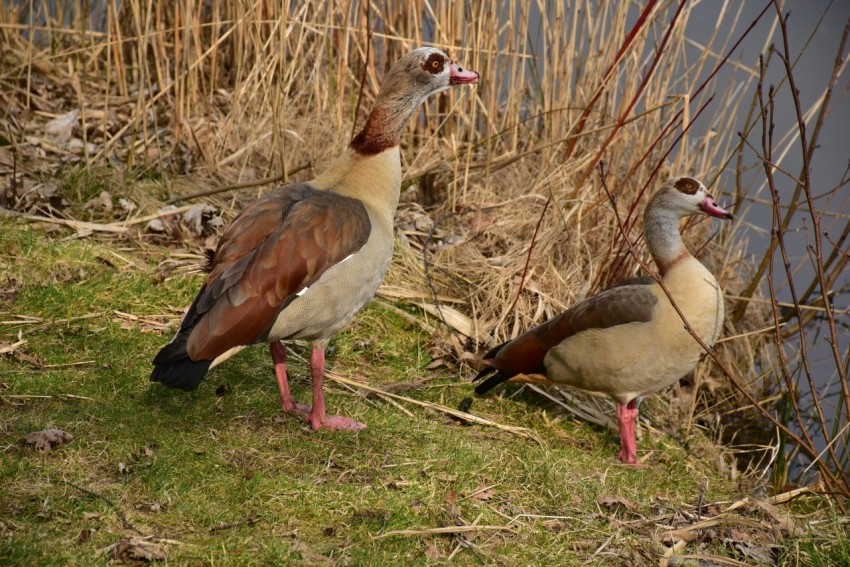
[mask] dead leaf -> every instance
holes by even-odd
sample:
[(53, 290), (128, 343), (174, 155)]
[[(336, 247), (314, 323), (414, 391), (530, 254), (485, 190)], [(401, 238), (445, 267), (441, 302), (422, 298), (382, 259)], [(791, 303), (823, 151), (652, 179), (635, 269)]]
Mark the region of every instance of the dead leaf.
[(773, 553), (770, 547), (756, 545), (743, 541), (728, 538), (724, 538), (722, 541), (726, 546), (734, 549), (743, 556), (757, 562), (770, 565), (774, 563)]
[(20, 350), (15, 350), (14, 354), (20, 361), (28, 363), (38, 368), (43, 368), (45, 365), (43, 361), (37, 357), (29, 355)]
[(470, 498), (474, 500), (483, 501), (489, 501), (495, 495), (495, 491), (491, 488), (489, 488), (484, 485), (479, 485), (471, 494)]
[(94, 144), (85, 142), (79, 138), (72, 138), (67, 144), (67, 149), (72, 152), (79, 155), (83, 153), (83, 150), (89, 154), (95, 154), (99, 148)]
[(4, 341), (0, 341), (0, 355), (6, 354), (15, 353), (17, 349), (24, 345), (28, 342), (26, 339), (22, 339), (14, 343), (9, 343)]
[(102, 191), (100, 195), (91, 199), (85, 203), (84, 208), (87, 210), (98, 213), (110, 213), (113, 209), (112, 199), (111, 194), (107, 191)]
[(424, 554), (428, 558), (437, 560), (444, 559), (445, 555), (432, 543), (430, 542), (425, 545)]
[(559, 532), (564, 530), (567, 525), (563, 520), (559, 519), (548, 519), (542, 521), (541, 524), (543, 526), (554, 532)]
[(91, 512), (84, 512), (83, 515), (83, 519), (85, 520), (92, 521), (96, 521), (100, 520), (101, 516), (100, 514)]
[(626, 498), (618, 496), (599, 496), (596, 500), (597, 504), (611, 511), (626, 510), (632, 510), (636, 508), (636, 506)]
[(76, 109), (61, 115), (48, 122), (45, 126), (45, 136), (55, 141), (60, 142), (66, 142), (71, 139), (74, 128), (79, 126), (78, 116), (80, 111)]
[(173, 205), (168, 205), (157, 210), (157, 214), (163, 216), (150, 220), (145, 227), (145, 231), (151, 233), (157, 233), (162, 234), (174, 240), (179, 240), (181, 236), (181, 230), (174, 214), (167, 214), (178, 208)]
[(448, 495), (446, 499), (447, 507), (447, 512), (450, 518), (454, 520), (460, 519), (460, 509), (457, 505), (458, 495), (455, 490), (450, 490)]
[(791, 515), (766, 500), (755, 500), (754, 503), (760, 510), (772, 518), (778, 525), (782, 529), (792, 536), (800, 536), (806, 532), (796, 524), (797, 523)]
[(121, 561), (131, 561), (135, 560), (150, 561), (163, 561), (167, 558), (161, 545), (149, 541), (133, 537), (120, 539), (122, 540), (105, 548), (104, 551), (109, 559)]
[(477, 340), (477, 336), (475, 326), (471, 319), (456, 309), (442, 304), (438, 307), (434, 304), (423, 302), (418, 305), (425, 311), (441, 320), (450, 327), (456, 330), (467, 337), (471, 337)]
[(11, 303), (17, 298), (22, 288), (22, 283), (16, 278), (7, 274), (5, 277), (5, 283), (0, 284), (0, 301)]
[(130, 213), (134, 211), (138, 206), (132, 201), (126, 198), (119, 198), (118, 203), (119, 207), (124, 211)]
[(32, 444), (40, 451), (47, 452), (56, 447), (69, 443), (74, 439), (74, 435), (59, 429), (49, 428), (41, 431), (30, 433), (25, 436), (25, 443)]
[(190, 231), (197, 235), (207, 235), (215, 232), (216, 228), (223, 226), (224, 222), (218, 209), (206, 203), (199, 203), (183, 214), (183, 222)]
[(291, 547), (291, 550), (300, 554), (303, 560), (309, 564), (327, 563), (331, 562), (329, 558), (318, 553), (313, 550), (304, 542), (300, 540), (295, 540)]

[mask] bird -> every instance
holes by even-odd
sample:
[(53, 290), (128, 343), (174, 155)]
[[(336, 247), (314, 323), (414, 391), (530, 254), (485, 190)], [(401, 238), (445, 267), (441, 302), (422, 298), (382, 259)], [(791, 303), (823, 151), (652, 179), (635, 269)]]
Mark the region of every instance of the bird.
[[(313, 180), (275, 188), (246, 206), (224, 233), (209, 263), (209, 273), (171, 341), (155, 355), (150, 380), (185, 391), (196, 389), (208, 371), (248, 345), (269, 343), (283, 411), (302, 414), (313, 429), (361, 430), (367, 426), (347, 417), (327, 414), (323, 392), (325, 351), (330, 339), (373, 298), (389, 266), (393, 251), (393, 222), (401, 187), (400, 137), (409, 120), (428, 97), (456, 85), (476, 83), (479, 73), (460, 67), (441, 50), (423, 46), (406, 53), (388, 71), (372, 109), (360, 131), (351, 140), (344, 152)], [(286, 367), (287, 349), (283, 341), (298, 339), (309, 341), (313, 402), (311, 406), (297, 402), (290, 391)]]
[[(499, 384), (508, 381), (565, 385), (601, 397), (608, 397), (616, 403), (621, 445), (619, 460), (626, 464), (637, 465), (635, 433), (639, 398), (673, 384), (695, 367), (704, 351), (691, 335), (660, 284), (648, 275), (622, 282), (577, 303), (557, 316), (490, 350), (482, 358), (487, 365), (472, 381), (485, 380), (475, 387), (476, 394), (484, 394)], [(699, 214), (731, 220), (732, 215), (717, 204), (700, 180), (681, 175), (669, 180), (652, 196), (644, 211), (644, 233), (648, 249), (659, 271), (661, 281), (687, 320), (687, 325), (710, 347), (721, 334), (724, 318), (723, 294), (714, 276), (687, 248), (682, 240), (679, 224), (681, 218)]]

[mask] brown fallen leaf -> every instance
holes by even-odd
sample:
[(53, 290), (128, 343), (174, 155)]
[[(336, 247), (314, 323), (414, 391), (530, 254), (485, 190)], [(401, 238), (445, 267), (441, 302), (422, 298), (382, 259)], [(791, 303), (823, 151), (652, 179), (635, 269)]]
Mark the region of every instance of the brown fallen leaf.
[(458, 495), (456, 491), (452, 489), (449, 492), (446, 499), (447, 508), (447, 512), (450, 517), (454, 520), (459, 520), (461, 512), (459, 507), (457, 504), (458, 499)]
[(21, 361), (28, 363), (35, 367), (40, 369), (45, 367), (45, 363), (39, 358), (34, 356), (29, 355), (20, 350), (15, 350), (14, 353), (15, 357)]
[(163, 547), (153, 542), (133, 537), (120, 539), (122, 540), (109, 546), (103, 550), (109, 559), (123, 561), (141, 560), (150, 562), (155, 561), (164, 561), (166, 557)]
[(563, 531), (567, 527), (567, 523), (560, 519), (546, 519), (539, 524), (556, 533)]
[(424, 551), (424, 555), (429, 558), (435, 560), (440, 560), (445, 558), (445, 556), (434, 544), (429, 542), (425, 546)]
[(71, 139), (74, 128), (79, 128), (79, 119), (78, 121), (79, 110), (75, 109), (54, 118), (47, 123), (44, 128), (45, 136), (58, 142), (67, 142)]
[(59, 429), (49, 428), (44, 430), (27, 434), (25, 437), (25, 443), (34, 445), (40, 451), (47, 452), (56, 447), (69, 443), (74, 439), (74, 435)]
[(491, 488), (484, 485), (480, 485), (470, 494), (469, 498), (474, 500), (483, 501), (489, 501), (495, 495), (495, 491)]
[(625, 510), (631, 510), (635, 509), (635, 505), (626, 498), (618, 496), (600, 496), (596, 498), (596, 503), (610, 511)]
[(111, 213), (113, 209), (112, 198), (111, 194), (107, 191), (102, 191), (97, 197), (93, 197), (84, 204), (85, 209), (93, 213)]
[(329, 558), (315, 551), (306, 543), (300, 540), (295, 540), (291, 547), (291, 550), (300, 554), (303, 561), (310, 565), (322, 564), (332, 562)]

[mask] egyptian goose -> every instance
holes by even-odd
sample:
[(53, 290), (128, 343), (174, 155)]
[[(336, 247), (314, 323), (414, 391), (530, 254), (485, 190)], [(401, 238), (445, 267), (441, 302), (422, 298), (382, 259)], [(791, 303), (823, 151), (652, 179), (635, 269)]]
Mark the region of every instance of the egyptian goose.
[[(611, 397), (616, 403), (621, 442), (620, 461), (637, 465), (635, 433), (638, 398), (669, 386), (693, 369), (704, 351), (690, 334), (661, 287), (653, 278), (645, 277), (624, 282), (583, 300), (558, 316), (491, 350), (484, 357), (491, 365), (479, 373), (474, 380), (490, 376), (475, 388), (476, 393), (483, 394), (502, 382), (511, 381), (559, 384), (581, 389), (595, 395)], [(679, 222), (682, 217), (700, 214), (729, 219), (733, 216), (716, 204), (702, 183), (688, 176), (669, 180), (652, 198), (645, 209), (645, 236), (648, 248), (660, 272), (662, 282), (696, 334), (708, 345), (713, 345), (721, 331), (724, 318), (723, 296), (716, 279), (687, 249), (681, 238)]]
[[(172, 340), (154, 358), (151, 380), (185, 390), (195, 389), (209, 370), (246, 346), (269, 342), (283, 410), (304, 413), (313, 428), (359, 430), (366, 426), (347, 417), (326, 415), (323, 393), (325, 349), (331, 337), (373, 298), (390, 264), (393, 248), (393, 219), (400, 195), (401, 173), (399, 146), (402, 130), (425, 99), (456, 84), (475, 83), (478, 73), (460, 68), (438, 49), (421, 47), (403, 56), (390, 70), (362, 130), (351, 141), (346, 151), (323, 173), (311, 181), (277, 188), (245, 207), (224, 234), (211, 261), (209, 274)], [(311, 341), (312, 408), (296, 402), (289, 390), (286, 368), (286, 348), (281, 340), (302, 339)]]

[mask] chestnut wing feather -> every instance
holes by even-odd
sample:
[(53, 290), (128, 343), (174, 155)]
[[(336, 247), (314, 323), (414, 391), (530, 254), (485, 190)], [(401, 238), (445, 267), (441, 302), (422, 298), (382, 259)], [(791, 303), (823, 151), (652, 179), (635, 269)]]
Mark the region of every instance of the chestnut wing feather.
[(360, 249), (368, 239), (371, 229), (368, 214), (362, 202), (328, 191), (318, 191), (305, 184), (278, 188), (245, 208), (222, 238), (211, 264), (211, 271), (184, 323), (193, 327), (188, 342), (188, 352), (193, 360), (212, 359), (233, 347), (262, 341), (280, 312), (295, 294), (317, 281), (326, 270)]

